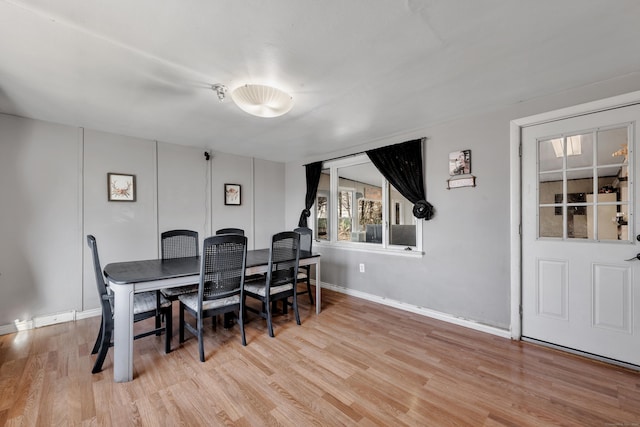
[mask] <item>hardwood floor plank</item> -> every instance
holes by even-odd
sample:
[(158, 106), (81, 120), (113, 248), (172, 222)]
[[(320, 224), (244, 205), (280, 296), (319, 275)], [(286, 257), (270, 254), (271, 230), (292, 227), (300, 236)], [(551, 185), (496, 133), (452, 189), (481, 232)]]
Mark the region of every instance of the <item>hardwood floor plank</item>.
[[(134, 381), (120, 384), (113, 382), (113, 351), (109, 350), (102, 372), (94, 375), (90, 373), (95, 356), (89, 354), (99, 327), (99, 317), (0, 336), (0, 425), (157, 426), (161, 425), (252, 426), (287, 425), (350, 426), (583, 426), (630, 425), (640, 424), (640, 376), (638, 372), (524, 342), (516, 342), (323, 289), (323, 311), (319, 316), (303, 297), (300, 301), (301, 326), (296, 325), (291, 312), (274, 316), (275, 339), (267, 336), (265, 320), (250, 314), (245, 326), (248, 346), (241, 346), (238, 325), (225, 330), (219, 318), (215, 330), (209, 325), (204, 334), (206, 363), (198, 361), (197, 339), (190, 337), (180, 345), (175, 327), (172, 353), (164, 354), (164, 337), (148, 337), (134, 342)], [(179, 324), (175, 306), (174, 325)]]

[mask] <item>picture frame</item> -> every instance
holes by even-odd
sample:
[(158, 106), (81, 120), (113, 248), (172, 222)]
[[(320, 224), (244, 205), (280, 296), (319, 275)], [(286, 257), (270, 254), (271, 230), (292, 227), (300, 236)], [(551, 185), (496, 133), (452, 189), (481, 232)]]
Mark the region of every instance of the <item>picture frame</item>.
[(237, 184), (224, 184), (224, 197), (225, 197), (224, 201), (225, 205), (241, 205), (241, 185)]
[(449, 153), (449, 175), (452, 176), (467, 174), (471, 174), (471, 150), (467, 149)]
[(121, 202), (136, 202), (136, 176), (132, 174), (116, 173), (107, 173), (107, 183), (108, 201)]

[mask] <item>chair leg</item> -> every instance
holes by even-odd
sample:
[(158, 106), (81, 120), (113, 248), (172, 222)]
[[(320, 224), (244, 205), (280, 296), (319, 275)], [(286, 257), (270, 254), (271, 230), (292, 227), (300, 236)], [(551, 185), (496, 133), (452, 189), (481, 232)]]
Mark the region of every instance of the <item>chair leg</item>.
[(108, 322), (104, 322), (105, 324), (103, 325), (101, 337), (101, 342), (98, 354), (92, 370), (92, 374), (100, 372), (108, 351), (109, 350), (113, 332), (113, 325)]
[(166, 337), (165, 348), (165, 353), (167, 354), (171, 352), (172, 329), (172, 305), (170, 305), (166, 311), (165, 318), (165, 333)]
[[(293, 307), (296, 321), (297, 325), (301, 325), (298, 308), (297, 299), (297, 295), (295, 291), (293, 294)], [(285, 306), (286, 304), (286, 299), (285, 301)]]
[(199, 352), (199, 357), (201, 362), (205, 362), (204, 354), (203, 341), (203, 323), (201, 315), (199, 313), (197, 320), (197, 325)]
[(104, 319), (105, 318), (101, 317), (101, 322), (99, 332), (96, 338), (96, 340), (93, 348), (91, 352), (91, 354), (95, 354), (98, 352), (102, 338), (103, 331), (104, 325)]
[(314, 305), (314, 302), (311, 289), (309, 275), (307, 275), (306, 284), (307, 282), (307, 289), (311, 305)]
[(160, 290), (156, 291), (156, 311), (155, 322), (156, 336), (160, 336), (162, 331), (160, 330), (162, 321), (162, 313), (163, 313), (160, 307)]
[(264, 305), (266, 308), (266, 313), (268, 328), (268, 332), (270, 337), (274, 337), (273, 327), (272, 324), (272, 320), (271, 305), (269, 301), (268, 299)]
[(182, 343), (184, 342), (184, 332), (185, 324), (184, 311), (184, 307), (182, 303), (180, 303), (179, 310), (179, 342)]
[(238, 311), (238, 323), (240, 327), (241, 331), (241, 335), (242, 343), (243, 346), (246, 346), (246, 341), (244, 325), (244, 321), (243, 308), (245, 307), (241, 307)]

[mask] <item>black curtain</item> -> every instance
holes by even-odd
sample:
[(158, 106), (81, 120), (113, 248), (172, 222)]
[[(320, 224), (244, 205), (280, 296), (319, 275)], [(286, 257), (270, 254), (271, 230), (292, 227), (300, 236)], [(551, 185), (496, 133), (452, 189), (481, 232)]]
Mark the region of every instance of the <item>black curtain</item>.
[(322, 168), (322, 161), (305, 165), (306, 171), (306, 185), (305, 208), (301, 213), (298, 225), (300, 227), (308, 227), (307, 223), (307, 219), (310, 215), (310, 210), (314, 203), (321, 174)]
[(426, 199), (424, 187), (422, 160), (422, 138), (402, 143), (366, 151), (366, 153), (372, 162), (384, 177), (406, 198), (414, 204), (413, 214), (416, 218), (429, 220), (433, 217), (434, 208)]

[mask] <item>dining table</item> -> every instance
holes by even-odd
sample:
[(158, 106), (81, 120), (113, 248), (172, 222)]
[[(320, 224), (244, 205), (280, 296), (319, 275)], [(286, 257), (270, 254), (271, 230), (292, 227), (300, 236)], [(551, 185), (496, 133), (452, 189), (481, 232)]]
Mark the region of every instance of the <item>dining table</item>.
[[(108, 263), (104, 268), (104, 274), (114, 295), (114, 378), (115, 382), (127, 382), (133, 380), (133, 326), (134, 322), (133, 303), (135, 293), (193, 284), (199, 282), (200, 266), (200, 256), (169, 259), (154, 259)], [(269, 256), (270, 249), (247, 250), (245, 276), (264, 273), (268, 272)], [(316, 306), (316, 314), (321, 313), (320, 254), (313, 252), (300, 250), (299, 266), (311, 265), (315, 266)]]

